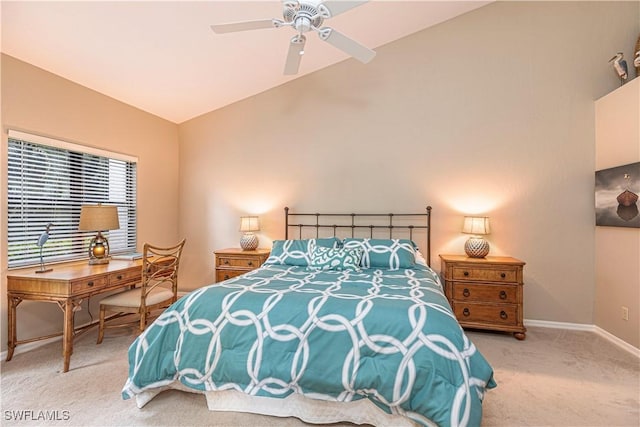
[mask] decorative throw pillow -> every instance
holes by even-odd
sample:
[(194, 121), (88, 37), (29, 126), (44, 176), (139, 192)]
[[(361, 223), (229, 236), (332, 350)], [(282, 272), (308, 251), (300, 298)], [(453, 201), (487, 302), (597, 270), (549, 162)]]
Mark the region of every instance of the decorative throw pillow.
[(420, 252), (419, 248), (415, 247), (415, 264), (418, 264), (423, 266), (428, 267), (428, 263), (421, 252)]
[(300, 266), (308, 266), (310, 263), (312, 252), (315, 247), (337, 248), (340, 244), (340, 239), (334, 238), (309, 239), (295, 240), (274, 240), (269, 258), (265, 262), (265, 264), (274, 264)]
[(414, 266), (415, 262), (415, 245), (410, 239), (371, 239), (345, 238), (342, 246), (346, 249), (360, 248), (363, 252), (362, 259), (360, 265), (364, 268), (385, 268), (391, 270), (397, 270), (403, 268), (410, 268)]
[(360, 271), (360, 263), (362, 255), (362, 250), (358, 248), (353, 249), (316, 247), (313, 251), (309, 267), (318, 270), (335, 270), (339, 271), (348, 270)]

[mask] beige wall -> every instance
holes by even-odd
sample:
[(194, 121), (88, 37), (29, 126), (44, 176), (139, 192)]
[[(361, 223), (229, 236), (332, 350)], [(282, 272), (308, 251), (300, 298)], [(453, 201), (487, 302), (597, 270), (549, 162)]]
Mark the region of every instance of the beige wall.
[[(2, 137), (1, 144), (2, 184), (2, 216), (0, 262), (2, 295), (1, 302), (0, 322), (6, 326), (6, 244), (7, 239), (6, 200), (7, 129), (12, 128), (135, 156), (138, 158), (138, 185), (137, 189), (138, 213), (138, 244), (140, 251), (145, 240), (167, 245), (178, 240), (178, 134), (177, 125), (122, 103), (11, 57), (3, 55), (1, 61), (2, 75)], [(18, 309), (18, 338), (22, 339), (39, 334), (51, 333), (62, 330), (62, 312), (53, 304), (23, 302)], [(82, 311), (76, 315), (76, 323), (81, 324), (89, 320), (85, 303)], [(1, 338), (2, 350), (6, 349), (7, 331), (4, 325)], [(97, 312), (96, 301), (92, 301), (92, 313), (95, 319)], [(55, 239), (55, 228), (51, 236)]]
[[(636, 347), (640, 348), (640, 228), (597, 227), (595, 236), (596, 278), (595, 324)], [(596, 170), (600, 170), (632, 163), (640, 162), (640, 79), (635, 79), (596, 102)], [(622, 320), (622, 306), (629, 308), (629, 320)]]
[(491, 216), (493, 233), (488, 236), (494, 254), (512, 255), (525, 261), (525, 319), (594, 324), (594, 101), (619, 85), (607, 59), (622, 49), (628, 59), (640, 29), (639, 2), (498, 2), (380, 48), (376, 59), (366, 66), (351, 59), (180, 125), (180, 233), (190, 241), (183, 286), (194, 288), (213, 281), (213, 250), (238, 244), (238, 216), (247, 213), (259, 213), (264, 226), (259, 235), (264, 246), (283, 235), (283, 206), (309, 211), (422, 211), (427, 203), (434, 205), (434, 253), (462, 253), (465, 236), (460, 233), (464, 213), (482, 213)]

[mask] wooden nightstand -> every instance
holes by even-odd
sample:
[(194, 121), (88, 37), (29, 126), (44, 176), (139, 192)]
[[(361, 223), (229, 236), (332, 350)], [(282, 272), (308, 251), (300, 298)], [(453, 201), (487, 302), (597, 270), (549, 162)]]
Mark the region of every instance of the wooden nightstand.
[(524, 340), (526, 336), (526, 329), (523, 324), (523, 270), (524, 262), (510, 257), (499, 257), (473, 258), (457, 255), (440, 255), (441, 261), (441, 274), (444, 280), (445, 288), (445, 293), (459, 322), (463, 327), (512, 332), (517, 339)]
[(270, 253), (269, 249), (244, 250), (237, 248), (230, 248), (215, 251), (216, 279), (216, 283), (245, 273), (260, 267), (268, 257)]

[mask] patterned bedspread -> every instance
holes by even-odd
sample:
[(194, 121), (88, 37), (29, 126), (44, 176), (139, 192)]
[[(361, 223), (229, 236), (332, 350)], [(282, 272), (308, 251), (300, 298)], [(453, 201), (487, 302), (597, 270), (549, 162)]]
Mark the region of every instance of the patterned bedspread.
[(495, 387), (492, 369), (457, 323), (445, 298), (437, 275), (425, 266), (399, 270), (365, 269), (358, 273), (351, 271), (313, 271), (304, 267), (281, 265), (265, 265), (258, 269), (227, 281), (199, 289), (185, 296), (170, 307), (136, 339), (129, 349), (129, 376), (122, 393), (125, 400), (146, 390), (164, 386), (177, 380), (187, 387), (201, 391), (233, 389), (257, 396), (284, 397), (292, 393), (299, 393), (309, 398), (339, 401), (369, 399), (386, 412), (405, 415), (423, 424), (430, 420), (440, 425), (480, 425), (485, 389)]

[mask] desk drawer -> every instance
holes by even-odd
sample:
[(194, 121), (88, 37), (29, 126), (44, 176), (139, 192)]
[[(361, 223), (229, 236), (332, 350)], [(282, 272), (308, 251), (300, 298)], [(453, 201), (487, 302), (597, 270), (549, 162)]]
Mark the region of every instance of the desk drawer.
[(108, 279), (105, 275), (101, 277), (94, 278), (88, 279), (84, 279), (71, 282), (71, 294), (79, 294), (85, 292), (90, 292), (107, 287), (108, 283)]
[(135, 283), (141, 281), (141, 268), (134, 270), (128, 270), (117, 272), (111, 273), (109, 276), (109, 285), (111, 286), (128, 283)]

